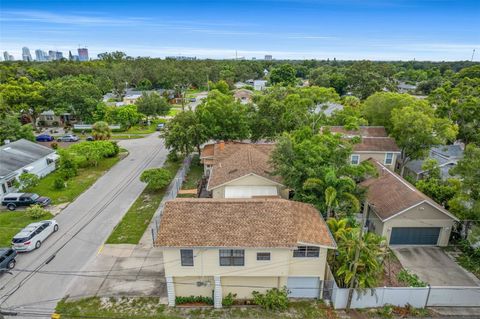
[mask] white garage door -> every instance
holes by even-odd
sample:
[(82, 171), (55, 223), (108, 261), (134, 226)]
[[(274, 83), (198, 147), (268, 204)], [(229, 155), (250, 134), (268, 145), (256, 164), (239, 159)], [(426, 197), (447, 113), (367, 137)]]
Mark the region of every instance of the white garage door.
[(287, 288), (289, 291), (289, 297), (296, 298), (318, 298), (319, 296), (320, 285), (320, 281), (318, 277), (288, 277), (287, 282)]
[(277, 187), (275, 186), (225, 186), (225, 198), (251, 198), (255, 196), (278, 196)]

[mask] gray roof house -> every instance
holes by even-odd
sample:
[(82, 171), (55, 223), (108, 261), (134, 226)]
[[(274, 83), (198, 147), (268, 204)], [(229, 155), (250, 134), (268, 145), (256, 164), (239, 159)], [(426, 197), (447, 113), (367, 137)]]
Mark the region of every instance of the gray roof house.
[[(444, 145), (440, 146), (431, 148), (429, 154), (428, 158), (437, 160), (441, 173), (442, 180), (453, 177), (449, 172), (450, 169), (454, 167), (461, 158), (463, 158), (463, 147), (460, 145)], [(405, 174), (412, 177), (416, 180), (422, 179), (427, 172), (422, 169), (422, 165), (425, 160), (415, 160), (408, 162), (405, 168)]]
[(343, 110), (344, 106), (342, 104), (331, 102), (327, 102), (325, 103), (320, 103), (316, 105), (315, 110), (314, 112), (317, 114), (321, 112), (322, 112), (328, 117), (332, 116), (333, 112), (335, 111), (339, 111)]
[(15, 187), (15, 180), (23, 173), (31, 173), (41, 177), (46, 175), (55, 170), (55, 162), (59, 157), (54, 150), (44, 146), (21, 138), (20, 140), (0, 146), (0, 198), (3, 198), (4, 195), (17, 190)]

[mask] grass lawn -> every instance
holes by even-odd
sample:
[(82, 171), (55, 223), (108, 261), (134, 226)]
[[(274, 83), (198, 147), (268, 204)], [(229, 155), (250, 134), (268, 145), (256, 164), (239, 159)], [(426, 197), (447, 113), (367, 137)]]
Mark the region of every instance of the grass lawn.
[(168, 113), (167, 116), (174, 116), (183, 110), (180, 108), (171, 108)]
[[(164, 195), (165, 189), (155, 192), (145, 189), (129, 209), (120, 222), (115, 228), (105, 243), (109, 244), (138, 244), (160, 203)], [(181, 161), (174, 163), (167, 163), (163, 166), (171, 171), (173, 177), (181, 165)]]
[[(28, 224), (39, 221), (38, 219), (33, 219), (28, 216), (24, 211), (2, 211), (0, 214), (0, 247), (7, 247), (11, 245), (12, 237)], [(50, 214), (45, 215), (41, 220), (50, 219), (54, 216)]]
[(80, 168), (78, 171), (78, 175), (72, 178), (67, 181), (67, 187), (58, 191), (53, 187), (54, 181), (59, 175), (58, 171), (53, 172), (40, 180), (40, 183), (36, 186), (30, 189), (26, 190), (26, 192), (38, 193), (39, 195), (51, 198), (53, 204), (58, 204), (67, 202), (71, 202), (88, 188), (102, 175), (119, 161), (121, 157), (117, 155), (117, 157), (103, 159), (99, 162), (97, 167)]
[(196, 189), (199, 181), (200, 181), (203, 175), (203, 166), (200, 162), (199, 157), (200, 156), (196, 155), (195, 156), (192, 160), (190, 168), (188, 173), (183, 184), (182, 185), (182, 189)]
[(259, 318), (266, 319), (271, 318), (288, 319), (300, 319), (337, 318), (335, 311), (325, 306), (322, 302), (312, 301), (299, 301), (291, 302), (288, 309), (284, 311), (271, 311), (265, 310), (259, 307), (237, 307), (218, 309), (209, 308), (203, 309), (175, 308), (169, 308), (159, 303), (159, 298), (151, 297), (127, 298), (109, 298), (91, 297), (73, 301), (60, 301), (57, 305), (56, 312), (60, 314), (62, 318), (76, 318), (82, 316), (95, 316), (95, 318), (125, 318), (138, 319), (142, 318), (171, 319), (188, 318), (192, 319), (217, 318), (221, 319), (234, 318)]
[(148, 135), (140, 134), (116, 134), (118, 135), (112, 134), (111, 137), (112, 140), (116, 140), (131, 139), (138, 139), (146, 137)]

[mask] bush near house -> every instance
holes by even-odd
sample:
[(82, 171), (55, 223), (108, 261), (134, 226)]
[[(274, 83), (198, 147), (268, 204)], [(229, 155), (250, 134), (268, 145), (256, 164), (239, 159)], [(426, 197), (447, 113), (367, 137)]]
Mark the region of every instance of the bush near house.
[(398, 273), (397, 278), (399, 281), (404, 283), (411, 287), (426, 287), (427, 285), (428, 284), (419, 279), (417, 275), (412, 273), (405, 269), (403, 269)]
[(38, 205), (32, 205), (25, 210), (25, 214), (31, 218), (29, 219), (35, 220), (43, 218), (43, 217), (48, 215), (49, 213), (47, 210)]
[(282, 311), (287, 309), (289, 305), (288, 292), (285, 286), (282, 289), (274, 288), (267, 290), (265, 294), (260, 293), (254, 290), (252, 293), (254, 299), (254, 303), (268, 310), (275, 310)]
[(176, 296), (175, 301), (176, 305), (189, 304), (193, 304), (200, 303), (209, 305), (213, 305), (215, 303), (214, 302), (213, 298), (209, 297), (199, 296), (192, 296), (194, 295), (186, 297), (180, 296)]

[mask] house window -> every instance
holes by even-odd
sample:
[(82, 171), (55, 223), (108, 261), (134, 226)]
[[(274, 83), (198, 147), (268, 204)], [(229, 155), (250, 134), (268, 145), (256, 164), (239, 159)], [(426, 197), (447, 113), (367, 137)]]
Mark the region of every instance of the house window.
[(181, 265), (184, 266), (194, 266), (194, 261), (193, 250), (191, 249), (182, 249), (180, 250), (181, 256)]
[(49, 115), (47, 115), (46, 118), (47, 121), (53, 121), (53, 116)]
[(13, 178), (9, 180), (8, 179), (6, 183), (8, 188), (10, 188), (14, 186), (15, 182), (15, 180), (17, 179)]
[(393, 153), (386, 153), (385, 155), (385, 159), (384, 164), (387, 165), (391, 165), (393, 162)]
[(268, 252), (258, 252), (257, 255), (257, 261), (269, 261), (271, 258), (271, 254)]
[(223, 250), (219, 250), (220, 264), (220, 266), (244, 266), (244, 250), (229, 250), (221, 249)]
[(351, 154), (351, 164), (354, 165), (358, 165), (360, 161), (360, 155), (353, 154), (352, 156)]
[(308, 257), (319, 257), (319, 253), (320, 249), (319, 247), (307, 246), (298, 246), (298, 248), (297, 249), (293, 251), (293, 257), (299, 258)]

